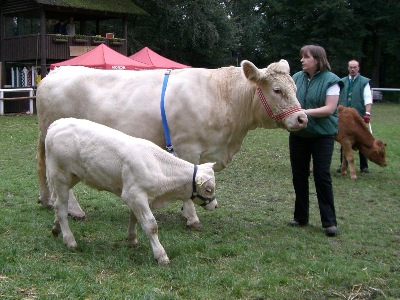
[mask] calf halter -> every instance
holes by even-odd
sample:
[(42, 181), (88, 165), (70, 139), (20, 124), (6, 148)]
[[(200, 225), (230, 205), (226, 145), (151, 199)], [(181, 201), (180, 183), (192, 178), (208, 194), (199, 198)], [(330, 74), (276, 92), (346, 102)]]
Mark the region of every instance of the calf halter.
[(275, 121), (279, 121), (292, 114), (296, 112), (304, 110), (300, 107), (297, 107), (289, 109), (277, 115), (274, 115), (264, 96), (262, 91), (260, 87), (257, 87), (257, 92), (262, 103), (270, 118), (274, 119)]
[(196, 190), (196, 184), (195, 177), (196, 179), (197, 169), (198, 169), (197, 165), (194, 165), (193, 179), (192, 182), (192, 196), (189, 198), (192, 200), (195, 198), (197, 198), (203, 201), (203, 203), (199, 205), (201, 206), (205, 206), (212, 202), (212, 201), (216, 199), (216, 197), (215, 195), (211, 197), (205, 197), (201, 195), (198, 194)]

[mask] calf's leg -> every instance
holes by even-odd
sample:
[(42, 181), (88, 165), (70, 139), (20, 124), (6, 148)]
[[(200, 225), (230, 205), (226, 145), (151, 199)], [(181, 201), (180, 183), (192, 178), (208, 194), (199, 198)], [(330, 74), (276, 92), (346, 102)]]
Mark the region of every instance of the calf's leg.
[[(45, 140), (41, 141), (41, 134), (39, 134), (39, 139), (37, 151), (37, 172), (39, 184), (39, 193), (38, 202), (42, 204), (43, 207), (50, 208), (54, 206), (53, 200), (50, 196), (49, 188), (47, 182), (46, 173), (45, 150), (45, 146), (44, 141)], [(85, 214), (76, 199), (74, 195), (72, 190), (70, 190), (69, 195), (68, 208), (69, 214), (75, 219), (85, 219)]]
[(127, 237), (128, 243), (132, 246), (136, 246), (138, 245), (137, 232), (137, 219), (134, 213), (130, 209), (130, 216), (128, 228), (128, 233)]
[(197, 229), (201, 228), (200, 220), (199, 219), (196, 212), (194, 204), (191, 199), (187, 201), (184, 201), (182, 209), (182, 214), (187, 220), (187, 224), (186, 222), (187, 227)]
[[(154, 257), (158, 262), (160, 264), (165, 265), (169, 263), (169, 259), (163, 247), (159, 241), (158, 236), (158, 226), (156, 221), (151, 211), (149, 206), (147, 197), (143, 195), (134, 197), (125, 195), (122, 195), (122, 198), (136, 217), (137, 221), (140, 223), (142, 228), (148, 237), (150, 241), (153, 252)], [(132, 222), (132, 216), (129, 221)]]
[(54, 204), (55, 216), (54, 226), (52, 231), (55, 235), (60, 228), (63, 237), (63, 241), (68, 247), (72, 248), (76, 248), (77, 244), (71, 231), (69, 227), (68, 220), (68, 208), (69, 188), (65, 186), (61, 186), (60, 184), (55, 184), (54, 191), (56, 196), (56, 200)]
[(346, 174), (346, 168), (347, 170), (346, 162), (347, 160), (348, 166), (350, 169), (350, 176), (352, 180), (356, 180), (357, 178), (354, 162), (354, 154), (352, 148), (348, 146), (344, 146), (343, 149), (343, 153), (346, 159), (343, 159), (342, 164), (342, 174)]

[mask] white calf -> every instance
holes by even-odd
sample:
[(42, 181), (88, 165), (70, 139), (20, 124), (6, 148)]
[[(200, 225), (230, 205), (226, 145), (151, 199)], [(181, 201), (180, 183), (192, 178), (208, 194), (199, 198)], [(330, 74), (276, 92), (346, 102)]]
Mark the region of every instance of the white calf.
[(55, 235), (62, 232), (64, 242), (71, 248), (76, 248), (77, 244), (68, 224), (68, 201), (70, 189), (81, 181), (94, 188), (111, 192), (122, 198), (130, 210), (130, 219), (128, 229), (128, 242), (133, 245), (137, 244), (137, 230), (136, 225), (138, 220), (150, 241), (155, 259), (161, 264), (169, 264), (169, 259), (158, 238), (158, 226), (150, 208), (158, 208), (173, 200), (180, 199), (184, 201), (189, 199), (208, 210), (212, 210), (218, 205), (215, 196), (215, 180), (213, 168), (214, 163), (205, 163), (197, 166), (171, 155), (150, 141), (132, 137), (114, 129), (86, 120), (70, 118), (56, 120), (50, 127), (45, 140), (47, 172), (48, 183), (55, 205), (55, 219), (52, 231)]

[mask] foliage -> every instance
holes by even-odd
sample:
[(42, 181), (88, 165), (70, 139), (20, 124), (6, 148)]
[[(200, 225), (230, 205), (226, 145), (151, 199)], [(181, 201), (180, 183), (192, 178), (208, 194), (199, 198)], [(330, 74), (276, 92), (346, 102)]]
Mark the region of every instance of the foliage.
[(152, 0), (138, 0), (134, 2), (152, 15), (148, 17), (130, 17), (128, 53), (133, 53), (147, 46), (168, 57), (196, 67), (217, 67), (235, 64), (238, 52), (238, 60), (249, 59), (260, 67), (283, 58), (289, 61), (294, 72), (300, 69), (299, 50), (305, 44), (314, 43), (323, 46), (327, 51), (332, 70), (341, 77), (347, 75), (347, 62), (353, 58), (361, 61), (361, 73), (372, 79), (371, 83), (373, 87), (400, 87), (400, 75), (397, 70), (400, 63), (399, 49), (400, 43), (400, 2), (393, 0), (343, 0), (319, 1), (303, 0), (299, 1), (281, 0), (266, 1), (252, 0), (201, 0), (197, 1), (179, 0), (168, 1)]
[(129, 215), (126, 206), (115, 196), (79, 185), (74, 190), (88, 218), (84, 221), (69, 221), (78, 243), (78, 249), (73, 251), (63, 245), (61, 237), (53, 238), (50, 232), (54, 215), (52, 211), (40, 207), (37, 202), (36, 157), (37, 116), (0, 116), (0, 237), (0, 294), (3, 299), (326, 299), (400, 299), (400, 223), (399, 219), (400, 175), (400, 133), (397, 126), (400, 105), (380, 103), (373, 106), (372, 125), (375, 136), (387, 143), (387, 168), (382, 168), (370, 163), (370, 174), (361, 174), (356, 182), (334, 172), (339, 163), (339, 145), (336, 145), (332, 166), (333, 181), (340, 234), (334, 238), (326, 238), (321, 229), (315, 194), (311, 193), (310, 226), (303, 228), (292, 228), (285, 225), (292, 218), (294, 193), (291, 181), (288, 147), (288, 133), (283, 130), (253, 130), (246, 138), (241, 150), (230, 165), (217, 175), (217, 192), (219, 207), (213, 212), (197, 209), (203, 228), (200, 232), (188, 230), (180, 213), (181, 203), (174, 203), (154, 213), (159, 226), (159, 238), (172, 261), (169, 267), (159, 266), (153, 259), (148, 239), (139, 227), (139, 248), (127, 247), (125, 236)]
[(119, 38), (111, 38), (109, 39), (110, 43), (122, 43), (123, 41), (123, 39)]
[(78, 40), (81, 39), (87, 39), (87, 36), (85, 35), (78, 34), (74, 35), (74, 38)]
[(229, 65), (233, 64), (235, 60), (227, 53), (231, 54), (231, 51), (237, 43), (236, 34), (236, 29), (231, 21), (227, 18), (228, 12), (222, 2), (210, 0), (188, 1), (159, 1), (155, 0), (151, 1), (137, 1), (137, 4), (145, 10), (153, 13), (150, 18), (141, 18), (135, 22), (134, 29), (130, 34), (129, 40), (134, 40), (134, 45), (130, 47), (130, 52), (134, 53), (146, 45), (157, 52), (162, 52), (164, 56), (178, 60), (183, 63), (189, 63), (193, 66), (201, 67), (206, 65), (210, 67), (217, 67), (223, 65)]
[(61, 34), (55, 34), (54, 37), (54, 39), (59, 40), (67, 40), (68, 38), (68, 36)]
[(92, 39), (94, 41), (105, 41), (106, 39), (106, 38), (100, 35), (95, 35), (97, 36), (93, 36)]

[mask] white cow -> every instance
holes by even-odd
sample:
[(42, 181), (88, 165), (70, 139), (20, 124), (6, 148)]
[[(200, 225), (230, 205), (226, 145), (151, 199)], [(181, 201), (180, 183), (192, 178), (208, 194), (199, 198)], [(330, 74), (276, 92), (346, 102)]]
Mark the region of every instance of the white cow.
[(197, 166), (176, 157), (149, 141), (132, 137), (109, 127), (86, 120), (71, 118), (57, 120), (50, 126), (45, 140), (47, 177), (51, 193), (54, 198), (55, 217), (53, 234), (57, 235), (61, 230), (64, 242), (71, 248), (76, 248), (77, 244), (68, 224), (68, 206), (69, 190), (81, 181), (94, 188), (111, 192), (122, 198), (130, 210), (130, 219), (128, 231), (128, 241), (133, 245), (138, 245), (136, 224), (138, 220), (150, 240), (155, 259), (161, 264), (169, 263), (168, 257), (158, 238), (158, 226), (150, 208), (158, 208), (174, 200), (180, 199), (186, 201), (190, 198), (196, 203), (208, 210), (213, 210), (218, 205), (215, 196), (215, 180), (213, 168), (214, 163), (205, 163)]
[[(171, 71), (165, 94), (165, 110), (172, 142), (176, 154), (181, 158), (195, 164), (212, 161), (216, 163), (214, 171), (222, 170), (239, 150), (248, 131), (257, 128), (284, 128), (292, 132), (307, 127), (307, 117), (301, 108), (296, 96), (296, 87), (289, 73), (289, 65), (284, 59), (279, 62), (270, 64), (266, 69), (259, 69), (248, 61), (243, 61), (240, 67), (227, 67), (216, 69), (191, 68)], [(38, 153), (39, 201), (48, 208), (52, 205), (46, 183), (46, 171), (44, 141), (48, 127), (55, 120), (65, 117), (73, 117), (91, 120), (119, 130), (129, 135), (147, 139), (164, 148), (165, 142), (160, 111), (160, 100), (165, 70), (133, 71), (111, 70), (100, 70), (81, 67), (62, 67), (53, 71), (40, 82), (37, 92), (37, 108), (39, 128)], [(184, 202), (183, 213), (187, 220), (187, 226), (201, 226), (192, 201)], [(77, 218), (83, 218), (84, 214), (71, 191), (69, 204), (71, 215)]]

